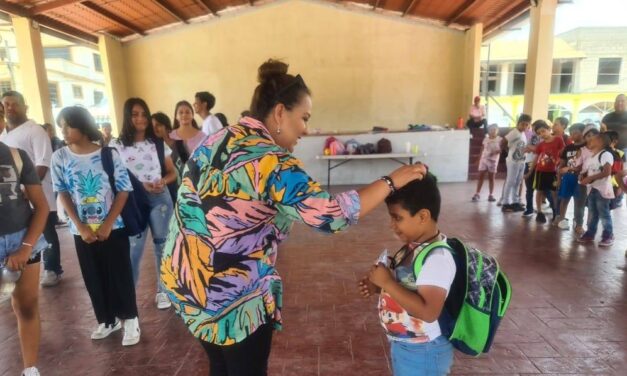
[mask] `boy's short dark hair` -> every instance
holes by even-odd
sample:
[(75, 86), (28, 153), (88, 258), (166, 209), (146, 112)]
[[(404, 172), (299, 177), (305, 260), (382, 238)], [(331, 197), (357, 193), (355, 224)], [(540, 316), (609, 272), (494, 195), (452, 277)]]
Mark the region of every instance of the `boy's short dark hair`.
[(607, 131), (602, 133), (608, 137), (610, 142), (614, 142), (619, 140), (619, 136), (618, 132), (614, 131)]
[(583, 133), (583, 132), (585, 128), (585, 124), (581, 123), (573, 123), (568, 129), (570, 134), (571, 133), (576, 132)]
[(207, 104), (207, 111), (211, 111), (215, 105), (216, 100), (214, 96), (210, 93), (206, 91), (201, 91), (203, 92), (198, 92), (195, 94), (195, 98), (202, 102), (203, 102)]
[(420, 210), (425, 209), (429, 211), (433, 220), (437, 222), (439, 216), (441, 205), (441, 199), (440, 192), (437, 185), (437, 178), (433, 175), (429, 173), (421, 180), (414, 180), (390, 195), (385, 199), (386, 205), (399, 204), (413, 216)]
[(532, 125), (534, 132), (536, 132), (537, 133), (540, 129), (545, 128), (545, 129), (550, 130), (550, 128), (547, 122), (543, 120), (536, 120)]
[(518, 119), (517, 124), (519, 124), (523, 122), (531, 122), (532, 120), (531, 116), (523, 113), (523, 114), (520, 115)]
[(559, 117), (554, 120), (554, 123), (558, 122), (565, 128), (567, 128), (569, 124), (569, 120), (567, 118), (563, 117)]

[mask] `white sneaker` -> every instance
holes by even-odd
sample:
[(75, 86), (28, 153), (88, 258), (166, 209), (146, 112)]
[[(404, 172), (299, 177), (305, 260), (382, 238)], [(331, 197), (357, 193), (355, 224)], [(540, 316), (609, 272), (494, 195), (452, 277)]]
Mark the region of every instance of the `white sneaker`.
[(563, 220), (559, 221), (558, 226), (557, 224), (558, 228), (559, 228), (563, 230), (569, 230), (570, 226), (569, 224), (569, 220), (567, 219), (561, 219)]
[(112, 333), (115, 331), (120, 330), (122, 326), (121, 322), (119, 320), (112, 326), (108, 326), (104, 323), (99, 324), (99, 325), (96, 330), (92, 332), (91, 337), (92, 340), (98, 340), (103, 339), (107, 337)]
[(24, 376), (40, 376), (40, 374), (37, 368), (35, 367), (30, 367), (23, 370), (21, 375)]
[(132, 319), (124, 320), (124, 334), (122, 344), (124, 346), (131, 346), (137, 344), (140, 340), (141, 332), (138, 321), (138, 317)]
[(172, 304), (171, 303), (166, 293), (161, 292), (156, 294), (155, 301), (157, 305), (157, 308), (161, 310), (170, 308)]
[(51, 287), (56, 285), (60, 282), (61, 276), (61, 275), (53, 271), (44, 271), (43, 276), (40, 282), (41, 286), (46, 287)]

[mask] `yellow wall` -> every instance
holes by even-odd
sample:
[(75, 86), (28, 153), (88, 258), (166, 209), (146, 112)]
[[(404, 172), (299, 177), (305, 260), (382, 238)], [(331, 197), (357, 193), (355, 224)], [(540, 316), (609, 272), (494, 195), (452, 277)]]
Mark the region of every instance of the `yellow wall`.
[(217, 20), (166, 31), (124, 44), (129, 95), (145, 97), (153, 112), (164, 111), (171, 116), (176, 102), (182, 99), (192, 101), (195, 91), (210, 90), (217, 98), (216, 112), (224, 112), (232, 123), (236, 121), (240, 112), (248, 108), (255, 84), (258, 65), (270, 57), (281, 58), (290, 64), (290, 72), (301, 74), (312, 90), (314, 106), (310, 129), (317, 128), (328, 131), (339, 130), (367, 130), (378, 124), (395, 129), (403, 129), (410, 123), (454, 124), (460, 114), (464, 34), (458, 31), (361, 11), (350, 11), (337, 6), (299, 0), (266, 5), (224, 16)]

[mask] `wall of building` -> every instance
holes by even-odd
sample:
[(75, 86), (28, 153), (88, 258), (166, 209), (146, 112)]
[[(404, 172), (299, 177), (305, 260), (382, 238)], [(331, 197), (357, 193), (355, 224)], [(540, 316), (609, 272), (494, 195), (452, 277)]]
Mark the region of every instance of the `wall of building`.
[(242, 110), (247, 109), (255, 86), (257, 67), (270, 57), (283, 59), (290, 64), (290, 72), (301, 74), (312, 90), (314, 105), (310, 126), (325, 131), (366, 130), (378, 125), (402, 130), (410, 123), (453, 124), (460, 114), (464, 36), (462, 32), (362, 11), (351, 11), (333, 5), (300, 0), (265, 5), (214, 21), (168, 30), (124, 44), (129, 95), (145, 97), (153, 112), (162, 111), (171, 114), (177, 101), (184, 99), (192, 101), (195, 91), (210, 90), (217, 98), (216, 112), (224, 112), (231, 121), (235, 121)]

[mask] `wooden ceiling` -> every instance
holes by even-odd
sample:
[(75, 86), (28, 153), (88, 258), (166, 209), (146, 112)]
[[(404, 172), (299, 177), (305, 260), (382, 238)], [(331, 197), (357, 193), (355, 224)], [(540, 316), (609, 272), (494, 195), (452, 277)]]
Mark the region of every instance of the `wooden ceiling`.
[[(203, 17), (219, 17), (224, 13), (273, 1), (265, 0), (257, 2), (253, 0), (87, 0), (0, 0), (0, 11), (14, 15), (32, 18), (44, 27), (95, 44), (100, 33), (105, 33), (121, 38), (147, 35), (156, 29), (169, 25), (184, 24)], [(486, 35), (527, 11), (529, 7), (529, 0), (358, 0), (348, 1), (320, 0), (368, 10), (398, 15), (399, 17), (429, 19), (448, 27), (465, 28), (482, 21)]]

